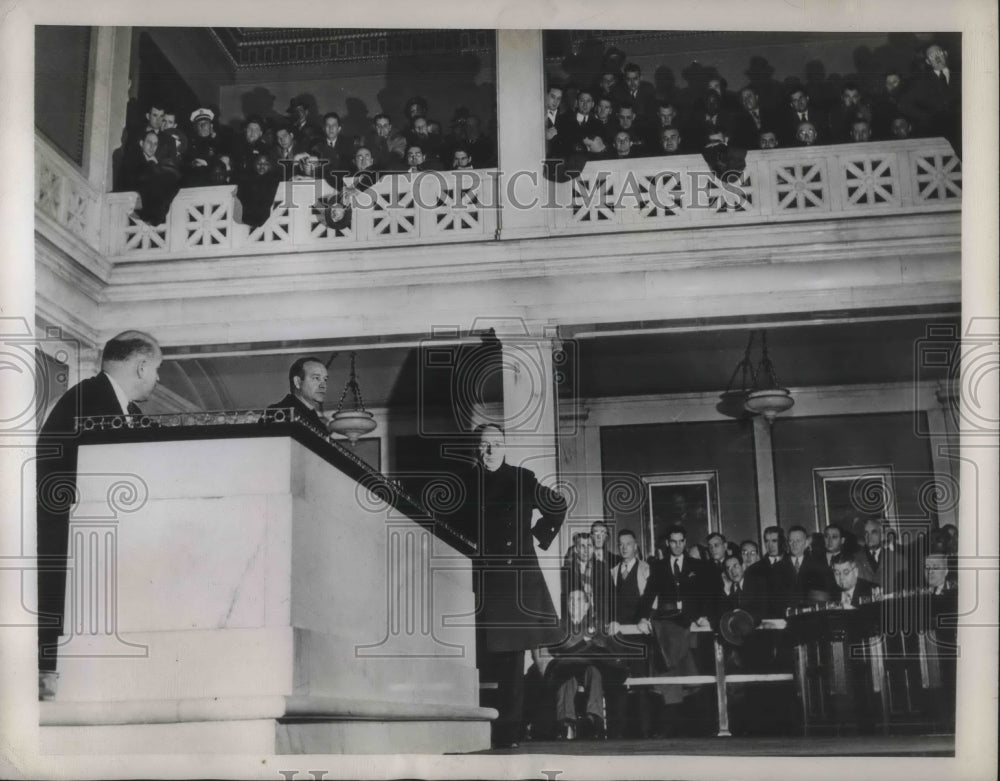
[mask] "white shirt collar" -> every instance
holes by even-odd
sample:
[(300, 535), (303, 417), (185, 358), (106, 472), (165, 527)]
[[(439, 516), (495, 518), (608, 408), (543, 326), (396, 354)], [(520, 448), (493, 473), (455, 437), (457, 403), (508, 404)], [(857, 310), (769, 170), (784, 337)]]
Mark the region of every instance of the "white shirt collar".
[(111, 375), (104, 373), (110, 382), (122, 410), (122, 414), (128, 414), (128, 410), (129, 400), (120, 386)]

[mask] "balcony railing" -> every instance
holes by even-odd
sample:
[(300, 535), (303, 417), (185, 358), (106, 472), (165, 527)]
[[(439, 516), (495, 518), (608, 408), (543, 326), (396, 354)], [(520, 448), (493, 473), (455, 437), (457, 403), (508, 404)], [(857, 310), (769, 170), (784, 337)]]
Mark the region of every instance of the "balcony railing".
[(94, 249), (99, 247), (99, 236), (101, 205), (101, 196), (77, 168), (52, 147), (43, 137), (35, 133), (35, 201), (36, 211), (43, 213), (72, 234), (82, 239)]
[(589, 163), (577, 179), (557, 186), (556, 201), (565, 207), (549, 211), (549, 229), (554, 233), (608, 232), (618, 230), (652, 230), (748, 223), (761, 223), (959, 210), (962, 190), (961, 162), (944, 139), (914, 139), (905, 141), (863, 143), (749, 152), (745, 171), (737, 181), (725, 184), (711, 174), (701, 155), (691, 155)]
[[(915, 139), (903, 141), (782, 149), (749, 153), (743, 177), (734, 183), (719, 182), (698, 154), (588, 164), (579, 178), (552, 187), (541, 185), (536, 220), (538, 235), (573, 235), (641, 230), (655, 230), (952, 211), (961, 209), (962, 164), (944, 139)], [(511, 173), (484, 170), (388, 176), (365, 193), (368, 200), (354, 209), (349, 225), (329, 228), (317, 203), (331, 192), (311, 181), (279, 186), (272, 216), (256, 230), (242, 224), (235, 186), (182, 189), (172, 203), (166, 223), (152, 226), (132, 216), (136, 203), (135, 193), (114, 193), (99, 197), (82, 174), (36, 135), (36, 209), (113, 260), (140, 261), (173, 258), (305, 252), (493, 240), (499, 235), (498, 192), (510, 183)]]
[(171, 257), (356, 249), (360, 247), (394, 246), (428, 242), (459, 242), (494, 239), (497, 210), (483, 205), (495, 203), (493, 189), (497, 178), (486, 171), (399, 174), (385, 178), (359, 196), (357, 205), (347, 227), (329, 227), (317, 202), (333, 193), (321, 180), (284, 183), (278, 187), (272, 213), (266, 223), (254, 230), (239, 221), (240, 205), (233, 185), (182, 189), (172, 203), (166, 222), (155, 227), (131, 215), (136, 205), (136, 193), (114, 193), (107, 196), (107, 216), (108, 256), (138, 260)]

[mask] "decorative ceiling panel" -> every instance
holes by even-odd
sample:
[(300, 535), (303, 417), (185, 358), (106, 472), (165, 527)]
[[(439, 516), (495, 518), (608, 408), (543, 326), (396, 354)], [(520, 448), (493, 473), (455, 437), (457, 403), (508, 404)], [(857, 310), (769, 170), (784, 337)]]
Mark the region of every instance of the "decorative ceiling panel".
[(237, 71), (291, 65), (385, 59), (391, 57), (461, 54), (473, 52), (492, 52), (495, 48), (495, 32), (491, 30), (395, 30), (328, 28), (209, 28)]

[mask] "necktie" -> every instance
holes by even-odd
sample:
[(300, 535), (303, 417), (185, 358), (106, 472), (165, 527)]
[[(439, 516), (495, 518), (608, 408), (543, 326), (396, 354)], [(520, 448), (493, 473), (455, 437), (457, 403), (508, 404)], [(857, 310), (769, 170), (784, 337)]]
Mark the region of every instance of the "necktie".
[(794, 560), (794, 567), (796, 574), (799, 572), (801, 561), (800, 557), (795, 557)]
[(129, 415), (142, 415), (142, 410), (138, 405), (133, 402), (129, 402), (127, 406), (127, 410)]
[(947, 85), (949, 83), (948, 80), (947, 76), (944, 70), (938, 72), (939, 77), (942, 82)]
[(675, 579), (680, 579), (681, 569), (679, 559), (674, 558), (673, 563), (673, 572)]
[(843, 592), (842, 597), (842, 604), (847, 605), (851, 605), (851, 594), (847, 592)]
[(741, 589), (739, 583), (734, 583), (732, 589), (732, 595), (737, 597), (741, 594)]

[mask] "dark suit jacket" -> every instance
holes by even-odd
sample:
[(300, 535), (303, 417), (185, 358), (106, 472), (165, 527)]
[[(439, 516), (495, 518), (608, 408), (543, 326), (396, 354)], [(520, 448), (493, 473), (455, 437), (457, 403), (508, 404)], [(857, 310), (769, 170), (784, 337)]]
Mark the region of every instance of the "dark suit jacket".
[(657, 100), (654, 86), (646, 81), (640, 81), (636, 96), (633, 96), (624, 82), (619, 82), (616, 86), (613, 93), (615, 97), (614, 101), (615, 105), (630, 104), (634, 107), (636, 115), (642, 117), (648, 117), (656, 114)]
[(874, 140), (884, 140), (892, 138), (891, 127), (892, 121), (899, 116), (905, 116), (900, 106), (900, 100), (905, 91), (907, 85), (903, 84), (893, 93), (883, 92), (876, 97), (873, 104), (873, 124), (872, 131)]
[[(38, 438), (39, 457), (36, 473), (40, 509), (68, 512), (71, 502), (68, 496), (54, 497), (46, 489), (50, 480), (65, 478), (69, 484), (75, 486), (77, 448), (80, 433), (77, 429), (75, 418), (88, 416), (121, 415), (122, 411), (108, 375), (102, 372), (94, 377), (84, 380), (69, 390), (59, 399), (40, 430)], [(136, 405), (130, 404), (130, 414), (137, 414), (141, 412)], [(56, 451), (56, 455), (47, 455), (45, 451)]]
[[(650, 577), (641, 607), (641, 615), (648, 618), (654, 615), (653, 605), (654, 599), (658, 599), (655, 615), (675, 622), (685, 627), (698, 618), (711, 615), (713, 599), (718, 589), (714, 585), (714, 574), (708, 572), (701, 561), (685, 555), (683, 559), (680, 579), (675, 578), (671, 566), (671, 558), (650, 561)], [(676, 607), (679, 601), (680, 608)]]
[[(557, 614), (535, 553), (534, 540), (545, 550), (557, 536), (567, 511), (565, 499), (558, 493), (540, 484), (531, 471), (504, 463), (497, 471), (489, 472), (479, 467), (474, 468), (466, 478), (466, 501), (455, 520), (478, 545), (478, 551), (472, 556), (477, 594), (477, 622), (483, 632), (486, 650), (493, 652), (515, 651), (560, 642), (562, 634)], [(536, 508), (542, 516), (532, 526), (532, 515)]]
[(848, 107), (839, 102), (829, 111), (827, 133), (826, 137), (829, 143), (851, 143), (850, 133), (853, 122), (861, 116), (861, 105)]
[(577, 122), (577, 113), (573, 111), (560, 115), (557, 119), (556, 127), (558, 132), (553, 141), (557, 143), (554, 148), (562, 155), (567, 155), (575, 151), (580, 151), (584, 149), (582, 142), (583, 138), (596, 135), (601, 135), (605, 127), (593, 115), (589, 115), (582, 124)]
[(790, 599), (796, 605), (823, 603), (830, 601), (832, 594), (830, 587), (830, 581), (827, 576), (825, 564), (821, 564), (813, 556), (805, 555), (798, 571), (794, 578), (794, 591)]
[[(559, 155), (561, 148), (561, 140), (558, 133), (551, 140), (546, 137), (546, 155), (550, 156)], [(551, 128), (558, 128), (560, 119), (565, 113), (557, 111), (555, 121), (550, 119), (547, 111), (544, 111), (545, 129), (547, 131)]]
[[(720, 178), (725, 176), (736, 177), (746, 169), (746, 149), (740, 148), (732, 144), (719, 144), (705, 147), (702, 151), (702, 156), (711, 170)], [(732, 178), (725, 181), (733, 181)]]
[(867, 549), (860, 550), (855, 556), (855, 562), (857, 566), (860, 578), (871, 582), (881, 587), (884, 592), (889, 593), (897, 590), (903, 571), (903, 561), (899, 555), (890, 551), (883, 546), (877, 566), (873, 563), (873, 559)]
[(239, 182), (255, 174), (254, 168), (257, 157), (268, 152), (267, 146), (262, 138), (251, 144), (247, 142), (244, 138), (240, 137), (234, 144), (231, 159), (233, 177), (235, 181)]
[[(59, 399), (40, 430), (38, 438), (38, 459), (36, 465), (37, 517), (37, 552), (41, 566), (38, 576), (39, 611), (50, 616), (48, 620), (40, 618), (40, 630), (61, 633), (65, 583), (65, 558), (67, 553), (69, 512), (75, 499), (79, 435), (75, 417), (122, 415), (122, 410), (109, 378), (104, 372), (84, 380), (69, 390)], [(129, 414), (142, 414), (137, 405), (129, 404)]]
[(759, 148), (759, 136), (761, 132), (768, 130), (779, 133), (775, 126), (774, 119), (759, 108), (760, 125), (759, 129), (750, 113), (741, 108), (739, 112), (732, 115), (730, 123), (730, 142), (739, 147), (750, 150)]
[[(793, 146), (797, 145), (796, 136), (796, 131), (800, 122), (797, 113), (789, 105), (781, 113), (777, 130), (781, 144), (785, 146)], [(810, 106), (807, 112), (809, 121), (816, 128), (817, 134), (816, 144), (829, 143), (828, 134), (828, 117), (826, 113), (814, 107)]]
[[(326, 422), (316, 410), (310, 408), (297, 398), (294, 394), (290, 392), (281, 400), (267, 407), (268, 411), (288, 409), (292, 409), (303, 422), (325, 434), (328, 430)], [(269, 422), (273, 420), (273, 416), (266, 415), (260, 422)]]
[[(230, 154), (230, 150), (224, 139), (220, 135), (214, 134), (208, 137), (202, 137), (195, 134), (189, 140), (189, 144), (183, 168), (184, 186), (208, 186), (210, 182), (210, 170), (213, 163), (218, 161), (220, 157)], [(194, 166), (194, 160), (202, 160), (207, 164), (203, 166)]]
[(955, 135), (960, 129), (961, 99), (961, 73), (954, 68), (950, 68), (950, 82), (946, 84), (930, 70), (914, 80), (899, 99), (899, 106), (903, 113), (911, 120), (918, 135), (931, 136), (942, 136), (955, 143)]
[(731, 134), (731, 121), (721, 108), (715, 116), (715, 121), (711, 122), (703, 110), (695, 113), (689, 118), (682, 132), (683, 142), (688, 149), (701, 149), (707, 144), (709, 135), (721, 131)]
[(744, 573), (743, 582), (739, 594), (732, 593), (726, 594), (724, 585), (721, 585), (717, 595), (713, 621), (713, 625), (717, 626), (719, 617), (734, 609), (743, 609), (752, 615), (756, 624), (763, 618), (767, 611), (767, 601), (768, 597), (766, 584), (760, 576), (760, 572), (751, 574), (748, 569)]
[(320, 126), (308, 120), (300, 125), (293, 126), (293, 130), (297, 144), (301, 145), (303, 149), (308, 149), (317, 143), (321, 142), (324, 138), (324, 132)]
[(795, 592), (795, 573), (791, 560), (785, 554), (772, 566), (770, 559), (766, 556), (746, 570), (746, 575), (754, 578), (758, 578), (765, 584), (767, 593), (765, 617), (772, 618), (784, 618), (786, 609), (793, 603), (793, 596)]
[(352, 140), (342, 133), (337, 136), (335, 145), (331, 146), (328, 140), (324, 137), (311, 148), (311, 154), (321, 160), (327, 161), (323, 169), (323, 177), (332, 186), (339, 189), (343, 175), (350, 169), (354, 150)]

